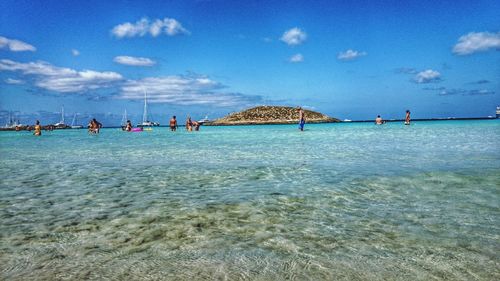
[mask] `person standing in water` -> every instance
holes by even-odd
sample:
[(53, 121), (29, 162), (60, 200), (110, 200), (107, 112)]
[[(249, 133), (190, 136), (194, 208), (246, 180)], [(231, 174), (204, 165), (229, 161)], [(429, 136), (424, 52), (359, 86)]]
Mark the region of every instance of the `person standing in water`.
[(379, 114), (375, 120), (375, 124), (378, 125), (382, 125), (384, 122), (380, 115)]
[(89, 126), (89, 133), (99, 134), (100, 128), (102, 128), (102, 124), (99, 122), (94, 118), (90, 121)]
[(130, 132), (130, 130), (131, 132), (133, 127), (131, 121), (129, 120), (127, 120), (127, 124), (126, 125), (125, 130)]
[(178, 127), (176, 119), (176, 116), (174, 116), (170, 119), (169, 124), (171, 131), (176, 131), (177, 127)]
[(39, 120), (38, 121), (37, 119), (36, 124), (34, 128), (34, 132), (33, 135), (37, 136), (41, 136), (42, 132), (41, 134), (41, 126)]
[(302, 108), (300, 107), (297, 108), (297, 109), (299, 113), (299, 128), (302, 132), (304, 130), (305, 120), (305, 114)]
[(196, 121), (193, 122), (194, 129), (195, 131), (199, 131), (200, 125), (200, 123)]
[(406, 110), (405, 125), (410, 125), (411, 118), (410, 117), (410, 111), (408, 110)]
[(190, 116), (189, 115), (186, 121), (186, 130), (188, 131), (192, 131), (192, 128), (193, 124)]

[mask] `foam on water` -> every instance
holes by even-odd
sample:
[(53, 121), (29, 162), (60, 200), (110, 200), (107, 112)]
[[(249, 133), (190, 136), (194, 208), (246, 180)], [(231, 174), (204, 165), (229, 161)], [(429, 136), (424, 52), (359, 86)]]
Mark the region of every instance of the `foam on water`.
[(449, 122), (419, 122), (409, 127), (394, 123), (381, 126), (366, 124), (336, 124), (308, 125), (302, 134), (293, 126), (203, 127), (201, 132), (170, 132), (165, 128), (155, 128), (153, 132), (125, 133), (115, 129), (105, 129), (99, 136), (90, 136), (83, 130), (45, 132), (39, 139), (26, 132), (1, 132), (0, 137), (0, 277), (9, 280), (44, 279), (78, 280), (82, 279), (259, 280), (385, 280), (389, 279), (408, 280), (492, 280), (500, 278), (500, 220), (500, 121)]

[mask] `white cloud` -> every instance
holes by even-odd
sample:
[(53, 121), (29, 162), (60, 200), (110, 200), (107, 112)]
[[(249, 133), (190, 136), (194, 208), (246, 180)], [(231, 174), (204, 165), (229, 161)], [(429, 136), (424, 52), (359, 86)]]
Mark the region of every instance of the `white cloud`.
[(494, 33), (484, 32), (480, 32), (476, 33), (472, 32), (460, 37), (457, 44), (453, 48), (453, 53), (460, 55), (467, 55), (472, 54), (477, 52), (486, 51), (490, 49), (500, 50), (500, 32)]
[(181, 105), (204, 105), (219, 106), (223, 107), (228, 106), (255, 104), (261, 100), (261, 96), (251, 96), (235, 93), (226, 93), (221, 91), (225, 86), (205, 76), (193, 75), (186, 76), (172, 75), (174, 76), (154, 77), (150, 77), (138, 80), (128, 80), (122, 87), (119, 99), (144, 100), (144, 91), (148, 96), (148, 100), (153, 103), (167, 103)]
[(114, 62), (125, 65), (134, 66), (152, 66), (156, 64), (156, 62), (148, 58), (140, 57), (122, 56), (118, 56), (113, 59)]
[(73, 69), (54, 66), (46, 62), (41, 61), (25, 63), (21, 63), (6, 59), (0, 59), (0, 71), (6, 71), (19, 72), (24, 75), (32, 77), (33, 84), (40, 88), (61, 93), (85, 93), (111, 87), (118, 89), (118, 93), (115, 97), (119, 99), (140, 100), (144, 99), (144, 90), (148, 95), (148, 100), (153, 103), (167, 103), (179, 105), (202, 105), (222, 107), (235, 106), (248, 106), (262, 103), (262, 97), (224, 91), (226, 86), (205, 76), (199, 75), (176, 75), (160, 77), (150, 77), (138, 80), (126, 80), (119, 74), (115, 72), (101, 72), (90, 70), (77, 71)]
[(113, 72), (100, 72), (89, 70), (82, 71), (78, 71), (75, 75), (63, 77), (52, 77), (40, 80), (35, 84), (42, 88), (59, 92), (85, 92), (91, 90), (96, 90), (101, 88), (105, 88), (111, 86), (111, 83), (121, 80), (123, 78), (120, 74)]
[(72, 49), (71, 51), (73, 56), (79, 56), (80, 54), (80, 52), (76, 49)]
[(160, 19), (156, 19), (152, 22), (147, 18), (143, 18), (138, 21), (134, 23), (127, 22), (122, 24), (117, 25), (110, 31), (114, 36), (118, 38), (129, 37), (134, 37), (138, 36), (141, 37), (149, 34), (155, 38), (163, 33), (169, 36), (173, 36), (179, 34), (189, 34), (191, 33), (180, 24), (177, 20), (169, 18)]
[(33, 75), (35, 79), (35, 85), (44, 89), (64, 93), (79, 93), (109, 87), (124, 79), (121, 75), (115, 72), (100, 72), (89, 70), (78, 71), (68, 68), (57, 67), (45, 62), (41, 61), (25, 63), (21, 63), (2, 58), (0, 61), (0, 71), (17, 71), (22, 73), (25, 75)]
[(303, 62), (304, 60), (304, 58), (302, 54), (298, 53), (299, 54), (296, 54), (289, 58), (289, 62), (296, 63)]
[(339, 53), (337, 57), (337, 59), (345, 61), (353, 60), (357, 58), (362, 56), (366, 56), (368, 54), (365, 52), (361, 52), (350, 49), (347, 50)]
[(5, 83), (10, 84), (24, 84), (24, 81), (16, 79), (8, 78), (5, 81)]
[(428, 70), (422, 71), (416, 74), (414, 78), (414, 82), (421, 84), (429, 83), (433, 82), (437, 82), (441, 80), (441, 74), (437, 71), (429, 69)]
[(284, 33), (280, 39), (282, 41), (291, 46), (298, 45), (302, 44), (307, 38), (307, 34), (299, 28), (295, 27), (285, 32)]
[(36, 51), (35, 47), (27, 43), (14, 39), (9, 39), (5, 37), (0, 36), (0, 49), (4, 49), (5, 48), (15, 52), (24, 51)]
[(76, 73), (76, 71), (68, 68), (64, 68), (56, 67), (46, 62), (41, 61), (25, 63), (21, 63), (6, 59), (2, 59), (0, 62), (0, 71), (19, 71), (24, 74), (46, 76), (55, 76), (59, 75), (63, 76), (72, 75)]

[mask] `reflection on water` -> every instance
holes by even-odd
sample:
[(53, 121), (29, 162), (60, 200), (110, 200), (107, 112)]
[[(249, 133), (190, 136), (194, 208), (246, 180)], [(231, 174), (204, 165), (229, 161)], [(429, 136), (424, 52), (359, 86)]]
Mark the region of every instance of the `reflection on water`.
[(499, 279), (500, 183), (499, 123), (494, 121), (477, 122), (421, 122), (410, 128), (395, 124), (378, 127), (366, 124), (309, 125), (304, 133), (297, 132), (295, 126), (226, 127), (204, 128), (198, 133), (168, 132), (166, 128), (156, 128), (153, 132), (132, 134), (106, 128), (100, 136), (89, 136), (83, 131), (55, 131), (38, 138), (22, 133), (0, 133), (0, 163), (0, 277), (7, 280), (53, 279), (74, 280), (86, 279), (253, 280), (388, 280), (492, 280)]

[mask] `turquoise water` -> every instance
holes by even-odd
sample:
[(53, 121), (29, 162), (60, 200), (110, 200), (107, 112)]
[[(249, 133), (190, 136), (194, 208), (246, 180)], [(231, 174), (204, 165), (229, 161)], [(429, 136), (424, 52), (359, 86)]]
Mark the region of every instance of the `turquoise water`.
[(104, 129), (99, 136), (88, 135), (85, 130), (44, 131), (42, 137), (35, 137), (27, 132), (0, 132), (0, 279), (9, 280), (146, 280), (294, 280), (500, 280), (500, 121), (470, 121), (418, 122), (410, 126), (392, 123), (381, 126), (365, 123), (306, 125), (306, 131), (300, 132), (293, 126), (202, 127), (200, 132), (171, 132), (164, 128), (155, 128), (152, 132), (126, 133), (116, 129)]

